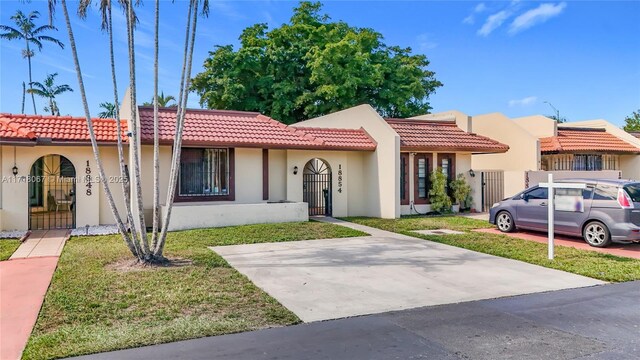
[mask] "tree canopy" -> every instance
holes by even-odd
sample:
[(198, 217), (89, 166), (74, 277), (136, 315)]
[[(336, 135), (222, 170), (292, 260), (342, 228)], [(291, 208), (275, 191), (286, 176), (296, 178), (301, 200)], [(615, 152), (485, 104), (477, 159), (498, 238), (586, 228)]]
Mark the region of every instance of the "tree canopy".
[(639, 111), (635, 111), (630, 115), (625, 118), (625, 125), (623, 129), (628, 132), (640, 132), (640, 109), (637, 110)]
[(365, 103), (372, 105), (381, 115), (389, 117), (405, 117), (428, 113), (431, 108), (429, 98), (442, 83), (435, 79), (435, 73), (428, 69), (429, 61), (425, 55), (412, 54), (412, 49), (386, 45), (381, 34), (371, 29), (353, 27), (342, 21), (332, 22), (329, 16), (321, 12), (323, 6), (318, 2), (301, 2), (294, 12), (289, 22), (269, 31), (267, 24), (260, 23), (244, 29), (240, 37), (240, 47), (236, 50), (232, 45), (216, 46), (204, 63), (204, 70), (193, 79), (192, 87), (200, 96), (201, 105), (210, 108), (258, 111), (286, 123), (292, 123)]

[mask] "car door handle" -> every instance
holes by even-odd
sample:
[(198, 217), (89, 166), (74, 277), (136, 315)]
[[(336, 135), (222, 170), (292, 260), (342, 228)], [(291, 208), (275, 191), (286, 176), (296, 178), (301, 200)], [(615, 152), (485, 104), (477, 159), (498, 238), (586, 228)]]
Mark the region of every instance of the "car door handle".
[(542, 206), (547, 206), (547, 203), (545, 202), (543, 202), (538, 205)]

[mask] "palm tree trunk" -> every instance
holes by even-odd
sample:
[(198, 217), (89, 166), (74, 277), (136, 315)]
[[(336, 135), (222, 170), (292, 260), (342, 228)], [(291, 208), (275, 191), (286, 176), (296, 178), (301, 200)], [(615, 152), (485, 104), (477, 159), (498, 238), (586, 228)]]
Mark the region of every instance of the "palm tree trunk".
[(26, 87), (25, 82), (22, 82), (22, 102), (21, 113), (24, 114), (25, 114), (25, 105), (26, 91)]
[[(127, 217), (127, 223), (132, 226), (134, 222), (131, 206), (130, 182), (126, 167), (122, 137), (122, 130), (119, 105), (119, 97), (117, 87), (117, 83), (113, 42), (112, 11), (111, 2), (109, 2), (107, 12), (109, 48), (111, 71), (114, 94), (114, 118), (116, 119), (117, 139), (117, 147), (120, 171), (122, 189), (124, 200), (124, 205)], [(140, 258), (141, 254), (140, 248), (138, 242), (138, 237), (136, 231), (131, 231), (131, 239), (127, 243), (133, 255)]]
[(158, 99), (158, 89), (159, 47), (159, 0), (156, 0), (155, 17), (155, 32), (154, 55), (154, 161), (153, 184), (153, 213), (152, 236), (152, 249), (155, 251), (158, 241), (158, 231), (160, 219), (160, 207), (159, 200), (160, 196), (159, 183), (159, 171), (160, 167), (159, 162), (159, 146)]
[[(29, 82), (29, 89), (32, 90), (32, 70), (31, 57), (32, 57), (28, 40), (27, 39), (26, 45), (26, 49), (28, 62)], [(37, 114), (37, 112), (35, 100), (35, 96), (33, 92), (31, 92), (34, 114)]]
[(129, 58), (130, 92), (132, 128), (130, 130), (132, 135), (131, 138), (133, 166), (133, 185), (135, 186), (138, 221), (136, 225), (142, 244), (142, 251), (146, 262), (154, 262), (149, 246), (145, 224), (141, 182), (140, 159), (140, 152), (137, 114), (136, 91), (134, 32), (134, 27), (135, 21), (133, 13), (133, 0), (127, 0), (127, 24), (128, 42)]
[(49, 99), (50, 105), (49, 105), (51, 113), (51, 115), (56, 115), (56, 111), (53, 98), (50, 97)]
[(69, 42), (79, 85), (79, 89), (86, 118), (88, 130), (90, 137), (95, 161), (97, 166), (100, 179), (104, 188), (106, 198), (116, 222), (118, 229), (124, 240), (133, 252), (132, 245), (128, 236), (127, 231), (120, 217), (107, 180), (101, 160), (91, 117), (85, 91), (83, 79), (78, 57), (76, 45), (66, 3), (66, 0), (61, 0), (61, 6), (62, 6), (69, 37)]
[(177, 183), (180, 163), (182, 136), (185, 114), (189, 92), (189, 85), (191, 77), (191, 71), (198, 15), (197, 11), (198, 7), (198, 0), (191, 0), (189, 8), (188, 17), (193, 16), (192, 21), (192, 26), (188, 19), (187, 24), (185, 42), (185, 49), (183, 61), (183, 65), (177, 110), (176, 129), (174, 144), (171, 170), (166, 203), (167, 210), (162, 225), (162, 230), (160, 236), (160, 240), (154, 250), (156, 254), (162, 255), (173, 205)]

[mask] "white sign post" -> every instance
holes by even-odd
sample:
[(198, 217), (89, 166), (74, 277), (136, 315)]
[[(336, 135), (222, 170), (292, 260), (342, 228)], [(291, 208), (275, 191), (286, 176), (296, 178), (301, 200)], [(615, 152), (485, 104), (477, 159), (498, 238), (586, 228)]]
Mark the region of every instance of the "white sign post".
[(579, 183), (553, 183), (553, 174), (549, 172), (548, 177), (548, 183), (540, 183), (539, 186), (544, 188), (548, 188), (548, 259), (553, 261), (554, 257), (554, 235), (555, 229), (554, 225), (555, 195), (555, 189), (559, 188), (568, 189), (585, 189), (587, 184)]

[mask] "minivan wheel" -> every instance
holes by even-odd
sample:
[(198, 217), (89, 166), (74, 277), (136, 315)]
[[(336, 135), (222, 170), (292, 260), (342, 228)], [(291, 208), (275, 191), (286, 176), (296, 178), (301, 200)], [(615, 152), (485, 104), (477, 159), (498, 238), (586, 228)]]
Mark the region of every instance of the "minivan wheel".
[(602, 223), (598, 221), (592, 221), (585, 226), (583, 230), (583, 238), (590, 246), (602, 248), (609, 246), (611, 243), (611, 238), (610, 233), (607, 227)]
[(515, 229), (515, 225), (512, 217), (510, 213), (506, 211), (501, 211), (503, 212), (498, 213), (496, 217), (496, 224), (498, 229), (502, 232), (509, 233), (509, 232), (513, 232)]

